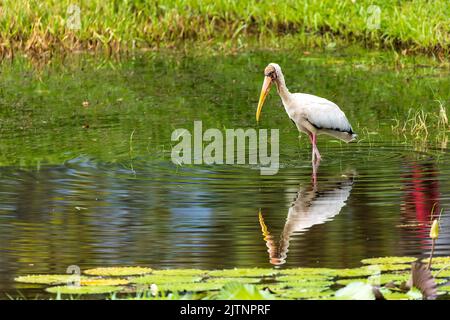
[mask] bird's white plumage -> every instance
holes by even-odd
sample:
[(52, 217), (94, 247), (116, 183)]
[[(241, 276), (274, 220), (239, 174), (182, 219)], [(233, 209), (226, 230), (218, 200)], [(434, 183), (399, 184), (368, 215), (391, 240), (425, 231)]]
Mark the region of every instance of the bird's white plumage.
[(315, 127), (319, 129), (326, 129), (335, 130), (343, 132), (353, 132), (352, 128), (343, 111), (334, 103), (324, 98), (323, 98), (309, 94), (300, 93), (296, 93), (292, 95), (293, 100), (292, 103), (298, 106), (299, 114), (304, 117)]
[(354, 132), (344, 112), (334, 103), (328, 100), (314, 95), (302, 93), (296, 93), (292, 94), (287, 87), (285, 81), (284, 76), (279, 65), (275, 63), (270, 63), (264, 70), (265, 78), (261, 92), (256, 114), (256, 118), (258, 122), (264, 101), (270, 89), (270, 85), (273, 81), (276, 84), (277, 90), (287, 113), (297, 127), (299, 131), (306, 133), (309, 137), (312, 145), (312, 159), (313, 163), (317, 158), (320, 162), (321, 157), (316, 143), (317, 135), (325, 134), (346, 142), (350, 142), (356, 140), (357, 136)]

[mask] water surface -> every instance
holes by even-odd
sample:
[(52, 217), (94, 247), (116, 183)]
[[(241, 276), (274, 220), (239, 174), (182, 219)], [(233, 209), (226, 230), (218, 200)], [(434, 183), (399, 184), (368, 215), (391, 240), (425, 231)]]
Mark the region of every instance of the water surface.
[[(306, 56), (290, 53), (253, 52), (230, 56), (206, 57), (151, 53), (118, 61), (81, 56), (47, 66), (35, 65), (20, 59), (0, 67), (0, 292), (27, 291), (13, 283), (14, 276), (30, 273), (63, 273), (70, 264), (83, 268), (111, 265), (148, 265), (155, 268), (309, 267), (357, 267), (361, 259), (375, 256), (398, 255), (427, 256), (431, 245), (428, 236), (431, 212), (442, 212), (441, 236), (437, 244), (437, 255), (450, 255), (450, 159), (445, 140), (449, 133), (432, 127), (428, 136), (415, 139), (393, 132), (394, 117), (402, 122), (411, 108), (437, 113), (439, 99), (448, 105), (450, 101), (450, 83), (447, 70), (412, 62), (399, 69), (385, 59), (328, 53)], [(309, 140), (300, 136), (284, 111), (274, 89), (266, 103), (259, 127), (280, 129), (280, 170), (276, 176), (261, 176), (256, 165), (203, 165), (177, 166), (170, 161), (171, 133), (176, 128), (192, 129), (195, 120), (202, 120), (204, 128), (257, 128), (254, 118), (264, 66), (273, 60), (282, 65), (290, 91), (311, 93), (333, 100), (343, 108), (361, 139), (359, 143), (345, 144), (320, 136), (319, 145), (323, 158), (318, 169), (317, 183), (313, 184)]]

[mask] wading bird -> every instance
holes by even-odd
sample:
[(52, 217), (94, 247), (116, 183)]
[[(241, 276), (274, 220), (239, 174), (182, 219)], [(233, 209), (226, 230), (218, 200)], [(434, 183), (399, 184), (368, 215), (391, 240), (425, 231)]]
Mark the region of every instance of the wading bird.
[(306, 133), (309, 137), (312, 145), (312, 161), (314, 166), (315, 159), (320, 162), (321, 156), (316, 144), (316, 137), (321, 134), (325, 134), (347, 142), (354, 141), (357, 137), (352, 128), (343, 111), (334, 103), (326, 99), (313, 95), (301, 93), (290, 93), (286, 86), (283, 74), (279, 65), (275, 63), (270, 63), (264, 70), (265, 77), (260, 96), (256, 114), (256, 120), (259, 121), (260, 116), (263, 105), (273, 82), (275, 83), (283, 104), (288, 115), (295, 124), (299, 131)]

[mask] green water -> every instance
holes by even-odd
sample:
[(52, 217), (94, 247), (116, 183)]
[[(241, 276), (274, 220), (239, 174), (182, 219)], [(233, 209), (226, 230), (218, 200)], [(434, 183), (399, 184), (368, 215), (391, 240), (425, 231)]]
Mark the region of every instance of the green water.
[[(390, 56), (347, 53), (315, 53), (311, 54), (258, 51), (232, 55), (205, 56), (192, 54), (149, 53), (117, 60), (81, 55), (41, 65), (20, 58), (12, 62), (4, 61), (0, 67), (0, 293), (13, 292), (17, 288), (13, 281), (14, 276), (30, 273), (63, 273), (70, 264), (83, 268), (111, 265), (146, 265), (157, 268), (181, 268), (282, 267), (315, 266), (336, 268), (359, 266), (359, 260), (374, 256), (397, 255), (427, 256), (431, 245), (428, 239), (430, 212), (443, 210), (441, 235), (437, 245), (437, 255), (450, 255), (450, 159), (446, 142), (450, 131), (438, 127), (439, 99), (449, 115), (450, 93), (449, 71), (424, 58), (404, 60), (402, 69)], [(176, 165), (171, 162), (171, 132), (178, 128), (192, 129), (195, 120), (201, 120), (204, 128), (278, 128), (280, 132), (280, 171), (274, 176), (261, 176), (256, 165)], [(255, 121), (256, 105), (263, 78), (263, 69), (270, 61), (281, 64), (290, 92), (312, 93), (336, 102), (345, 112), (360, 138), (360, 142), (347, 145), (321, 136), (318, 143), (323, 159), (318, 169), (317, 186), (312, 185), (309, 140), (301, 136), (287, 116), (275, 91), (268, 97), (259, 126)], [(428, 135), (397, 134), (395, 118), (403, 125), (410, 109), (427, 112)], [(262, 221), (268, 230), (262, 235)]]

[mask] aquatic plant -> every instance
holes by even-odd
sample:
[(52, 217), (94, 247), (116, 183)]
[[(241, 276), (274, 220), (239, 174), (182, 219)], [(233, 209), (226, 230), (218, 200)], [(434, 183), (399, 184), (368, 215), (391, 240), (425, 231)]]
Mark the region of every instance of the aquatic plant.
[(34, 284), (46, 284), (50, 285), (59, 284), (63, 284), (74, 281), (74, 280), (78, 280), (81, 279), (76, 276), (68, 274), (59, 274), (61, 275), (55, 274), (50, 274), (46, 275), (43, 274), (39, 275), (29, 275), (21, 276), (14, 278), (14, 281), (18, 282)]
[(275, 275), (279, 272), (278, 271), (274, 269), (249, 268), (248, 269), (244, 268), (237, 268), (235, 269), (234, 269), (215, 270), (208, 273), (210, 276), (227, 277), (250, 277), (271, 276)]
[(73, 295), (99, 294), (104, 294), (122, 290), (124, 287), (109, 285), (111, 286), (59, 286), (47, 288), (46, 291), (50, 293), (60, 294)]
[(417, 258), (411, 257), (380, 257), (378, 258), (369, 258), (361, 260), (362, 264), (377, 265), (392, 265), (409, 263), (413, 262), (417, 260)]
[(272, 294), (266, 290), (260, 290), (255, 286), (252, 285), (233, 282), (223, 285), (223, 288), (216, 294), (209, 297), (210, 299), (225, 300), (273, 300), (277, 298)]
[(140, 284), (147, 284), (149, 285), (154, 284), (161, 285), (159, 284), (176, 283), (191, 283), (198, 282), (203, 279), (201, 278), (203, 277), (193, 276), (176, 276), (156, 275), (147, 275), (145, 276), (136, 278), (132, 278), (130, 281), (133, 283)]
[[(149, 268), (133, 267), (97, 268), (89, 272), (96, 274), (102, 273), (101, 277), (80, 276), (80, 286), (66, 285), (48, 287), (46, 291), (52, 293), (79, 296), (85, 294), (103, 294), (112, 293), (110, 299), (220, 299), (225, 298), (250, 299), (258, 297), (258, 299), (371, 299), (375, 297), (387, 299), (418, 299), (418, 293), (411, 288), (417, 286), (424, 298), (436, 297), (435, 284), (447, 285), (450, 270), (442, 270), (438, 278), (433, 278), (438, 271), (434, 269), (432, 273), (422, 264), (414, 262), (411, 272), (405, 270), (412, 267), (405, 263), (417, 260), (412, 257), (381, 257), (362, 260), (366, 263), (375, 263), (357, 268), (338, 269), (322, 268), (271, 269), (253, 268), (214, 270), (181, 269), (167, 270), (152, 270), (150, 274), (134, 275), (141, 272), (149, 272)], [(15, 281), (23, 283), (49, 285), (64, 284), (73, 279), (73, 275), (29, 275), (15, 278)], [(450, 257), (437, 257), (432, 260), (440, 264), (450, 263)], [(439, 294), (447, 295), (448, 285), (439, 290)], [(367, 292), (369, 287), (374, 288), (373, 296)], [(127, 274), (126, 279), (117, 277), (118, 274)], [(424, 258), (424, 263), (429, 261)]]
[(102, 267), (100, 268), (88, 269), (83, 272), (84, 273), (88, 275), (105, 276), (127, 276), (140, 275), (147, 274), (152, 272), (152, 269), (147, 267)]

